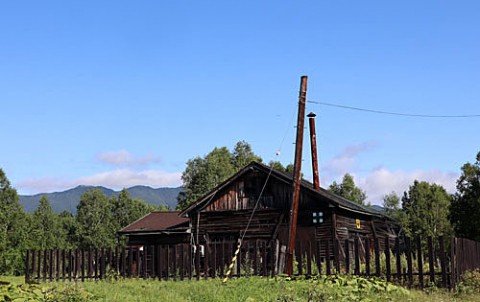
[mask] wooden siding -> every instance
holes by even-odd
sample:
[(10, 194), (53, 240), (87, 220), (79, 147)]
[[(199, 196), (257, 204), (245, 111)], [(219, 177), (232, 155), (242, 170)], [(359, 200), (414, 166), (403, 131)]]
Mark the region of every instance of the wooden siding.
[[(200, 217), (198, 237), (200, 242), (224, 239), (233, 240), (237, 240), (245, 229), (251, 214), (251, 210), (240, 210), (236, 211), (208, 212), (200, 212)], [(282, 213), (275, 210), (261, 209), (256, 211), (245, 237), (247, 239), (271, 239), (278, 224), (282, 224), (283, 217)], [(197, 217), (193, 217), (195, 222), (193, 229), (194, 236), (197, 237)]]
[[(213, 196), (212, 200), (200, 211), (199, 231), (197, 232), (197, 213), (191, 213), (192, 217), (193, 234), (201, 242), (216, 240), (237, 240), (245, 229), (253, 209), (258, 201), (255, 213), (246, 236), (246, 240), (259, 239), (279, 239), (282, 244), (287, 244), (287, 233), (292, 190), (292, 185), (286, 181), (273, 177), (269, 179), (262, 193), (262, 191), (267, 175), (263, 172), (252, 170), (228, 184)], [(393, 245), (396, 234), (391, 222), (369, 215), (360, 213), (339, 207), (329, 199), (324, 196), (308, 190), (301, 190), (298, 218), (299, 238), (314, 240), (318, 242), (332, 241), (331, 248), (333, 258), (334, 240), (340, 240), (339, 253), (341, 257), (346, 239), (353, 244), (354, 239), (367, 237), (380, 239), (379, 243), (383, 249), (385, 237), (391, 238)], [(323, 223), (312, 223), (312, 212), (323, 212)], [(333, 210), (336, 214), (336, 220), (333, 219)], [(360, 228), (357, 228), (357, 218), (360, 223)]]

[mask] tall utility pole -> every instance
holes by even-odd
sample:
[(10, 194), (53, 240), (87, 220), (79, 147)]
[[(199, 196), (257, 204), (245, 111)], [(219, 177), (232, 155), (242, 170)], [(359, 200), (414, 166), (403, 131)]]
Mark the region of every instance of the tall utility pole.
[(295, 149), (294, 171), (293, 188), (292, 201), (289, 220), (289, 231), (287, 255), (287, 261), (286, 265), (287, 273), (290, 277), (293, 273), (293, 253), (295, 245), (295, 239), (297, 227), (297, 215), (300, 196), (301, 169), (302, 157), (305, 111), (307, 84), (308, 76), (302, 76), (301, 79), (299, 95), (299, 104), (297, 122), (296, 144)]

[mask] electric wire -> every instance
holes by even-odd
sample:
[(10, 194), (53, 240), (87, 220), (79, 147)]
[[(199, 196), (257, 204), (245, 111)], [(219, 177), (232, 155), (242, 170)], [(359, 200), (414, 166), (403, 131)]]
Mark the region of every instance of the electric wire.
[(404, 113), (378, 110), (349, 106), (341, 104), (337, 104), (324, 102), (312, 101), (310, 100), (306, 102), (309, 103), (316, 104), (320, 105), (339, 108), (352, 110), (372, 113), (389, 115), (409, 117), (430, 118), (476, 118), (480, 117), (480, 114), (474, 114), (452, 115), (442, 115), (420, 114)]
[[(237, 248), (233, 256), (230, 264), (223, 280), (223, 283), (226, 283), (229, 279), (232, 270), (235, 262), (237, 261), (237, 256), (240, 251), (242, 245), (245, 237), (253, 219), (255, 213), (268, 182), (272, 173), (273, 169), (273, 163), (270, 167), (269, 172), (266, 178), (258, 197), (255, 203), (249, 218), (246, 226), (239, 239), (238, 243)], [(293, 117), (290, 121), (276, 153), (276, 156), (279, 156), (282, 147), (286, 137), (290, 129), (291, 124), (293, 120)]]

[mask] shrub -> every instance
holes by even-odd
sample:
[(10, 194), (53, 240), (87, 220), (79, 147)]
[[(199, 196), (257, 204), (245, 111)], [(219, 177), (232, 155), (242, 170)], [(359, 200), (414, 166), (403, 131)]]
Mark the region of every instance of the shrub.
[(464, 273), (461, 279), (461, 281), (458, 285), (457, 290), (460, 293), (470, 294), (475, 293), (480, 293), (480, 270), (478, 269), (472, 271), (468, 271)]

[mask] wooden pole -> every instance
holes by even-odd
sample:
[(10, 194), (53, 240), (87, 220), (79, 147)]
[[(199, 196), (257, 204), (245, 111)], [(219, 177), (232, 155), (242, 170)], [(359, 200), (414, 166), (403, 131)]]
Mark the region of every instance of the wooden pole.
[(287, 257), (287, 273), (290, 277), (293, 273), (293, 252), (295, 244), (295, 240), (297, 225), (297, 215), (300, 196), (301, 166), (302, 158), (303, 140), (305, 113), (306, 96), (307, 88), (307, 76), (302, 76), (301, 81), (299, 95), (299, 105), (297, 121), (297, 128), (295, 152), (294, 171), (293, 187), (292, 202), (290, 211), (288, 244)]

